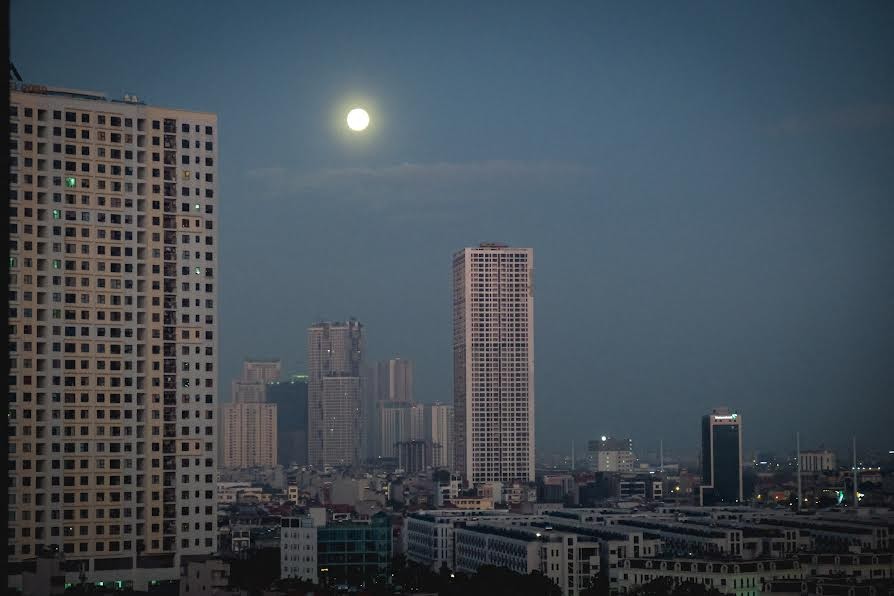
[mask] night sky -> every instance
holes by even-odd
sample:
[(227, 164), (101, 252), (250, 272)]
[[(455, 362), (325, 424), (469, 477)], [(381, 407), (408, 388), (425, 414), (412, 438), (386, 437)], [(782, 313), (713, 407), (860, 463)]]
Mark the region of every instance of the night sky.
[[(728, 405), (742, 413), (746, 449), (791, 449), (798, 429), (804, 446), (845, 447), (855, 431), (866, 448), (894, 449), (894, 106), (894, 3), (770, 2), (597, 3), (435, 2), (222, 2), (54, 2), (13, 0), (11, 12), (11, 56), (27, 82), (136, 95), (151, 104), (219, 113), (221, 378), (224, 400), (244, 356), (281, 357), (289, 370), (304, 370), (306, 328), (316, 320), (356, 317), (365, 324), (372, 359), (397, 355), (417, 361), (416, 394), (421, 401), (452, 401), (451, 252), (493, 240), (535, 248), (537, 417), (538, 449), (567, 450), (601, 434), (632, 437), (639, 451), (654, 449), (662, 436), (667, 450), (697, 451), (700, 416), (713, 406)], [(346, 133), (343, 118), (353, 103), (369, 108), (373, 124), (363, 136)]]

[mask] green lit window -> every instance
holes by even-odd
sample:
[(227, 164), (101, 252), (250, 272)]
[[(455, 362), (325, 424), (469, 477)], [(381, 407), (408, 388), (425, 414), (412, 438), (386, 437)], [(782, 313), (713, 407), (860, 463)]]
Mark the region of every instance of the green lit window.
[(199, 267), (195, 267), (195, 274), (201, 274), (201, 268)]
[(57, 259), (55, 259), (52, 261), (52, 265), (54, 269), (60, 269), (61, 267), (61, 260)]
[(52, 317), (57, 319), (61, 318), (62, 314), (61, 309), (52, 309)]
[(194, 209), (198, 211), (199, 210), (201, 209), (200, 204), (195, 204), (194, 207)]
[(54, 209), (52, 213), (53, 215), (53, 219), (61, 219), (62, 215), (61, 214), (61, 210), (57, 209)]
[(65, 186), (68, 188), (75, 188), (77, 185), (77, 179), (74, 177), (66, 177), (65, 180)]
[(12, 268), (16, 267), (16, 258), (14, 257), (9, 257), (9, 267)]

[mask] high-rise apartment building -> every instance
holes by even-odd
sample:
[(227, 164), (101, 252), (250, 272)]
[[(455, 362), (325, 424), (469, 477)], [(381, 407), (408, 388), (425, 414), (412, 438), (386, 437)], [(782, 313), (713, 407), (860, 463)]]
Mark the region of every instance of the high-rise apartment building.
[(356, 465), (362, 460), (364, 443), (365, 415), (363, 406), (361, 374), (364, 347), (362, 325), (354, 319), (344, 323), (323, 322), (309, 327), (308, 334), (308, 461), (313, 466), (331, 466)]
[(269, 467), (278, 465), (277, 403), (235, 401), (225, 405), (223, 409), (223, 441), (224, 445), (223, 466), (230, 468)]
[(462, 249), (453, 255), (453, 304), (454, 406), (455, 410), (454, 443), (456, 468), (470, 483), (524, 481), (534, 480), (534, 423), (533, 248), (510, 248), (503, 244), (483, 243), (479, 247)]
[(378, 385), (377, 398), (380, 400), (410, 402), (414, 401), (414, 368), (413, 361), (397, 358), (377, 363), (378, 371), (376, 378)]
[(241, 379), (244, 383), (255, 383), (266, 384), (280, 380), (281, 370), (281, 361), (277, 359), (267, 360), (246, 359), (243, 363), (243, 369)]
[(267, 395), (268, 383), (276, 381), (280, 375), (280, 364), (278, 360), (246, 360), (243, 364), (242, 377), (232, 383), (232, 401), (223, 407), (223, 466), (232, 468), (265, 467), (275, 466), (278, 462), (278, 409), (276, 403), (268, 402)]
[(432, 466), (442, 468), (453, 469), (454, 456), (452, 446), (454, 415), (453, 406), (437, 403), (425, 406), (425, 439), (430, 443)]
[(378, 456), (390, 458), (397, 457), (397, 444), (403, 442), (425, 440), (424, 424), (425, 414), (425, 405), (386, 400), (377, 402), (376, 418), (378, 422), (376, 434), (379, 441), (377, 452)]
[(8, 572), (12, 586), (21, 561), (55, 549), (65, 556), (66, 581), (116, 581), (145, 591), (150, 580), (177, 579), (182, 558), (214, 553), (217, 535), (216, 484), (217, 245), (217, 122), (215, 114), (146, 106), (134, 97), (111, 101), (101, 93), (19, 84), (10, 94), (9, 421), (9, 497)]
[(613, 438), (604, 436), (599, 439), (588, 442), (588, 457), (590, 470), (597, 472), (633, 472), (636, 459), (632, 447), (632, 440), (623, 438)]
[(743, 499), (742, 476), (742, 446), (741, 417), (727, 408), (714, 408), (711, 413), (702, 417), (702, 477), (700, 491), (700, 503), (705, 506), (721, 504), (730, 504), (741, 503)]

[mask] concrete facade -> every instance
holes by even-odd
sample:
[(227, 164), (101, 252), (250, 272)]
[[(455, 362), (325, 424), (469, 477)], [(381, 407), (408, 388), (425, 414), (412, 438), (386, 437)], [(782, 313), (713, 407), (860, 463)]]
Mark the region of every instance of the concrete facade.
[(176, 579), (180, 556), (205, 555), (216, 551), (217, 349), (217, 122), (215, 114), (151, 107), (130, 98), (115, 102), (98, 93), (21, 85), (11, 91), (10, 183), (9, 458), (10, 493), (8, 558), (11, 582), (18, 562), (35, 556), (40, 548), (54, 547), (66, 556), (66, 580), (76, 581), (83, 566), (88, 581), (121, 580), (143, 590), (150, 579)]

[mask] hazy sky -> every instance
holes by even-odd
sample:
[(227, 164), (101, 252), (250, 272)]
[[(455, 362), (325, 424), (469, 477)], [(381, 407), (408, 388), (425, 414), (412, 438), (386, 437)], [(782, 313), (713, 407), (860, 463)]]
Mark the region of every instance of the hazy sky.
[[(289, 369), (304, 369), (306, 327), (318, 319), (356, 317), (366, 325), (370, 357), (402, 356), (417, 361), (417, 396), (423, 401), (452, 400), (450, 265), (453, 250), (497, 240), (536, 249), (537, 447), (553, 451), (604, 434), (632, 436), (636, 447), (696, 450), (700, 416), (714, 405), (729, 405), (742, 413), (746, 448), (788, 448), (800, 428), (804, 445), (844, 446), (855, 431), (863, 445), (894, 450), (894, 64), (894, 5), (890, 2), (684, 2), (680, 3), (358, 2), (57, 2), (12, 0), (11, 55), (26, 81), (139, 96), (151, 104), (217, 112), (220, 132), (220, 385), (227, 389), (244, 356), (279, 356)], [(362, 138), (344, 132), (346, 107), (358, 102), (369, 107), (373, 124)]]

